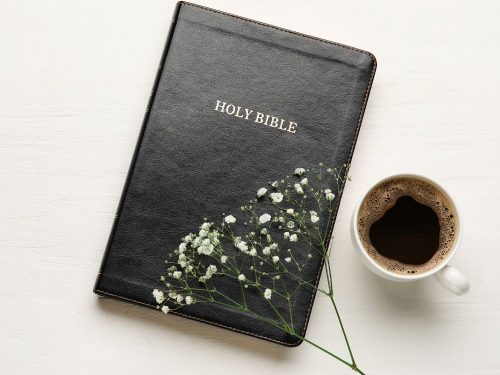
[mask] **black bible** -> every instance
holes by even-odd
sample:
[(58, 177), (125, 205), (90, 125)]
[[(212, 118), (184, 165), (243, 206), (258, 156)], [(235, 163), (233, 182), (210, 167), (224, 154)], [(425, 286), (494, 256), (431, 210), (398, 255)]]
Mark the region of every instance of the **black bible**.
[[(157, 308), (152, 292), (159, 284), (159, 276), (165, 274), (165, 260), (169, 251), (178, 247), (184, 235), (197, 230), (204, 219), (219, 220), (222, 214), (237, 212), (242, 204), (255, 198), (257, 190), (268, 182), (294, 172), (294, 168), (322, 164), (336, 166), (349, 165), (376, 69), (376, 59), (366, 51), (181, 1), (176, 7), (171, 26), (128, 175), (94, 290), (99, 295)], [(300, 340), (248, 314), (219, 305), (192, 304), (172, 313), (289, 346), (300, 345)], [(292, 301), (295, 329), (304, 336), (315, 296), (314, 289), (303, 289)], [(308, 269), (310, 278), (318, 282), (323, 264), (320, 259), (313, 259)], [(337, 207), (331, 216), (320, 218), (329, 232), (333, 229)], [(234, 282), (235, 293), (240, 293), (240, 286)]]

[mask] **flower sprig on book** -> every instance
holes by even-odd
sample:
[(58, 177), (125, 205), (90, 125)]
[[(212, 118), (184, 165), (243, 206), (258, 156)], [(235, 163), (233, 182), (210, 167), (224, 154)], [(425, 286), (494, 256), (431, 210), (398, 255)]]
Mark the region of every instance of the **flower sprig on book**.
[[(328, 240), (331, 229), (329, 224), (338, 204), (338, 198), (347, 179), (346, 164), (339, 168), (329, 168), (320, 163), (317, 168), (296, 168), (292, 176), (271, 182), (257, 190), (255, 197), (241, 207), (239, 212), (224, 213), (219, 224), (205, 219), (196, 233), (190, 233), (183, 237), (177, 249), (169, 253), (166, 263), (166, 274), (160, 277), (162, 287), (151, 292), (160, 310), (166, 313), (190, 305), (204, 303), (214, 304), (244, 312), (320, 349), (360, 373), (353, 356), (333, 295), (332, 272), (329, 257)], [(330, 299), (339, 321), (350, 355), (350, 362), (338, 356), (303, 336), (294, 325), (293, 314), (294, 298), (303, 288), (309, 288), (324, 294)], [(325, 263), (326, 287), (320, 287), (316, 279), (307, 278), (305, 270), (313, 261)], [(230, 294), (227, 289), (228, 282), (232, 286)], [(224, 286), (219, 286), (218, 281), (225, 281)], [(263, 312), (262, 303), (269, 308)]]

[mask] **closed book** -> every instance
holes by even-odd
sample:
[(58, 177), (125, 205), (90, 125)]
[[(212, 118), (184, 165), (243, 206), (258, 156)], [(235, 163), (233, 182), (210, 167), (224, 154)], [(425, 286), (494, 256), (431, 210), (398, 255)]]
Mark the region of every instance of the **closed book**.
[[(240, 225), (240, 207), (255, 203), (257, 191), (263, 187), (270, 191), (274, 188), (266, 183), (292, 176), (297, 168), (324, 165), (341, 167), (350, 163), (376, 68), (375, 57), (366, 51), (291, 31), (193, 4), (180, 1), (176, 8), (129, 172), (95, 286), (94, 293), (158, 309), (152, 290), (162, 287), (160, 276), (167, 274), (165, 262), (188, 233), (198, 233), (200, 224), (209, 221), (220, 223), (225, 216), (234, 215)], [(301, 339), (246, 312), (220, 304), (195, 303), (177, 308), (172, 307), (173, 313), (289, 346), (299, 345)], [(304, 337), (315, 295), (315, 288), (299, 288), (290, 299), (290, 307), (277, 303), (277, 310), (286, 309), (293, 318), (293, 329)], [(332, 212), (319, 213), (321, 229), (326, 233), (325, 246), (329, 244), (342, 189), (332, 183), (331, 188), (339, 193)], [(312, 257), (303, 271), (312, 284), (317, 285), (323, 265), (322, 257)], [(249, 296), (252, 310), (262, 312), (272, 324), (276, 318), (270, 310), (266, 299)], [(240, 281), (219, 277), (220, 289), (241, 300)], [(293, 250), (300, 254), (300, 246)]]

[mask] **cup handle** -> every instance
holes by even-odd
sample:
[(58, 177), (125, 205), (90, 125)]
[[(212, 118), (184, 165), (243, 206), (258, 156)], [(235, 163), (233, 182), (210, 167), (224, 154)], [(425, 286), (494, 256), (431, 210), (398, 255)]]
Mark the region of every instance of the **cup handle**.
[(462, 295), (468, 292), (470, 285), (467, 279), (459, 270), (452, 266), (446, 265), (437, 274), (437, 279), (440, 283), (443, 286), (451, 292), (457, 295)]

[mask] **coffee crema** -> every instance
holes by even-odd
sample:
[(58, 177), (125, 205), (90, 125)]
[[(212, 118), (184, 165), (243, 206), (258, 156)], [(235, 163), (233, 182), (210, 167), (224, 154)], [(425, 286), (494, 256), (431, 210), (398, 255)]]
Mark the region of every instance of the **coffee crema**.
[(412, 177), (396, 177), (376, 185), (367, 195), (362, 202), (358, 214), (358, 234), (365, 250), (371, 258), (383, 268), (391, 272), (408, 275), (423, 273), (432, 269), (444, 260), (452, 250), (455, 244), (458, 226), (456, 213), (454, 207), (442, 191), (427, 181)]

